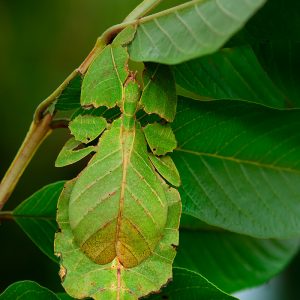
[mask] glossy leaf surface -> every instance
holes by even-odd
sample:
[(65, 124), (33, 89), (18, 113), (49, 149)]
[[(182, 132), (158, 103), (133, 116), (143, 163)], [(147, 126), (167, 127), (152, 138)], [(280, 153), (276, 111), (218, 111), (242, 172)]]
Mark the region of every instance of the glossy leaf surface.
[(259, 60), (270, 77), (285, 96), (289, 107), (299, 107), (300, 103), (299, 71), (300, 65), (300, 61), (298, 55), (300, 48), (300, 42), (299, 38), (300, 34), (300, 2), (293, 0), (273, 0), (267, 2), (265, 6), (250, 21), (246, 26), (243, 33), (244, 39), (247, 43), (251, 44)]
[(285, 95), (278, 89), (268, 76), (258, 61), (251, 47), (247, 46), (243, 46), (235, 48), (229, 48), (223, 49), (214, 54), (200, 58), (174, 66), (173, 68), (177, 84), (186, 90), (193, 93), (201, 99), (206, 100), (228, 99), (233, 100), (241, 100), (259, 103), (268, 106), (278, 108), (284, 108), (288, 106)]
[(62, 190), (65, 181), (61, 181), (46, 186), (41, 189), (24, 201), (14, 210), (13, 215), (17, 223), (29, 237), (41, 250), (45, 254), (53, 260), (57, 262), (57, 258), (54, 256), (53, 243), (54, 234), (57, 229), (57, 225), (55, 220), (56, 212), (57, 200)]
[(79, 76), (77, 76), (72, 80), (70, 82), (57, 99), (55, 104), (55, 108), (56, 110), (65, 111), (76, 109), (80, 107), (80, 97), (82, 78)]
[(154, 295), (149, 298), (152, 299), (171, 299), (178, 300), (187, 298), (193, 300), (203, 299), (224, 300), (233, 300), (238, 298), (229, 295), (222, 291), (210, 282), (204, 277), (199, 273), (190, 270), (186, 268), (174, 267), (174, 280), (168, 287), (164, 289), (160, 295)]
[(269, 280), (280, 272), (290, 261), (299, 249), (299, 239), (288, 240), (268, 239), (257, 239), (222, 230), (218, 228), (197, 225), (197, 219), (190, 218), (188, 225), (186, 221), (186, 215), (184, 215), (181, 221), (180, 242), (180, 247), (175, 262), (175, 266), (184, 267), (199, 273), (224, 291), (232, 292), (259, 285)]
[(282, 238), (294, 236), (298, 236), (300, 232), (300, 223), (299, 219), (300, 207), (299, 201), (300, 193), (300, 167), (299, 154), (300, 148), (299, 111), (278, 111), (251, 104), (235, 101), (221, 101), (206, 103), (186, 99), (182, 99), (173, 127), (178, 143), (178, 147), (172, 156), (178, 168), (182, 182), (181, 192), (184, 212), (200, 219), (209, 224), (236, 232), (262, 238)]
[(3, 300), (41, 300), (41, 299), (46, 300), (59, 300), (61, 299), (52, 292), (46, 288), (41, 286), (37, 283), (32, 281), (20, 281), (12, 284), (0, 295), (0, 299)]
[(175, 64), (208, 54), (215, 52), (219, 48), (236, 32), (240, 29), (249, 18), (264, 4), (265, 0), (242, 0), (238, 1), (234, 0), (194, 0), (158, 14), (147, 17), (141, 20), (138, 25), (135, 37), (129, 47), (130, 56), (133, 60), (140, 61), (153, 61), (168, 64)]

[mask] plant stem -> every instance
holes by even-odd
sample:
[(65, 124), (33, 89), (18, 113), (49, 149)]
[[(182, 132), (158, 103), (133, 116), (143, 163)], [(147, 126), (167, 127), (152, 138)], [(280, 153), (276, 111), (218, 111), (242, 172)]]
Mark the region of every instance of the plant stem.
[(0, 211), (0, 221), (3, 220), (14, 220), (13, 213), (13, 211)]
[(51, 126), (52, 116), (48, 113), (43, 119), (38, 122), (32, 122), (29, 130), (15, 158), (12, 163), (1, 182), (0, 187), (0, 211), (7, 201), (24, 171), (38, 148), (43, 141), (52, 131)]
[(136, 20), (139, 18), (143, 17), (145, 15), (157, 6), (162, 0), (145, 0), (137, 6), (124, 20), (124, 22), (128, 22)]

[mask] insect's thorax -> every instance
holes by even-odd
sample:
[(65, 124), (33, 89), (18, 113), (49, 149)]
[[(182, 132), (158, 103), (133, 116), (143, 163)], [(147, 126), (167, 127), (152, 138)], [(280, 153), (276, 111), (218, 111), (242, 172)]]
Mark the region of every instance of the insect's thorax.
[(127, 81), (124, 86), (121, 109), (122, 113), (123, 125), (124, 129), (129, 130), (133, 129), (135, 124), (135, 115), (137, 110), (138, 104), (140, 97), (140, 90), (138, 84), (135, 80), (134, 78), (129, 77)]

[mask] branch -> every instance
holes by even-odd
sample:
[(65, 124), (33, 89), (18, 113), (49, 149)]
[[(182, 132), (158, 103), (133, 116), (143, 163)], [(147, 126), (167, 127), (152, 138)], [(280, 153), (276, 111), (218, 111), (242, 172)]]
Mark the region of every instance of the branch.
[(142, 17), (155, 8), (162, 0), (145, 0), (137, 6), (124, 20), (124, 22), (128, 22), (136, 20)]
[(3, 220), (14, 220), (13, 211), (0, 211), (0, 221)]
[(43, 119), (38, 122), (33, 122), (16, 156), (1, 182), (0, 187), (0, 211), (7, 201), (14, 189), (21, 176), (29, 163), (31, 159), (45, 138), (50, 134), (52, 130), (50, 126), (52, 120), (52, 116), (48, 113)]

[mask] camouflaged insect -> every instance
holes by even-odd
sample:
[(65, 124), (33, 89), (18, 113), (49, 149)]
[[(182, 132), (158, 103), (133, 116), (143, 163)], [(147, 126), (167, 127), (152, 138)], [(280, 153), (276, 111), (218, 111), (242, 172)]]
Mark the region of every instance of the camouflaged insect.
[[(142, 74), (131, 71), (127, 45), (132, 39), (136, 30), (132, 27), (128, 27), (115, 38), (112, 44), (106, 46), (93, 62), (83, 80), (81, 96), (81, 104), (83, 108), (94, 108), (93, 113), (76, 114), (69, 127), (73, 136), (67, 143), (59, 155), (56, 164), (62, 166), (75, 162), (89, 154), (95, 152), (90, 161), (78, 177), (66, 184), (59, 201), (57, 219), (60, 229), (55, 238), (55, 252), (61, 259), (61, 275), (64, 288), (72, 297), (79, 298), (90, 297), (94, 299), (136, 299), (157, 291), (172, 278), (172, 265), (178, 243), (178, 231), (181, 208), (180, 196), (176, 188), (180, 185), (179, 174), (172, 160), (167, 154), (176, 147), (175, 137), (168, 122), (172, 122), (176, 112), (176, 98), (174, 82), (168, 67), (149, 63)], [(120, 112), (109, 118), (105, 118), (105, 113), (116, 109)], [(151, 116), (159, 122), (152, 122)], [(143, 81), (138, 80), (139, 74)]]

